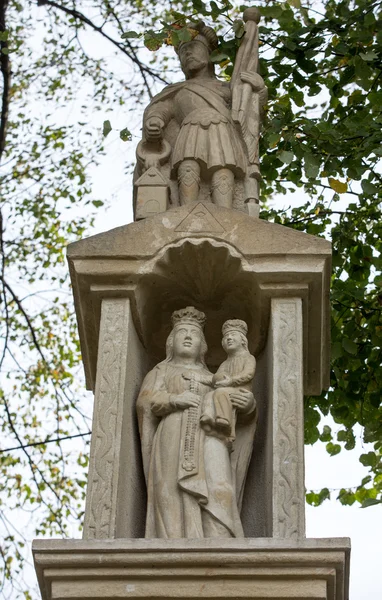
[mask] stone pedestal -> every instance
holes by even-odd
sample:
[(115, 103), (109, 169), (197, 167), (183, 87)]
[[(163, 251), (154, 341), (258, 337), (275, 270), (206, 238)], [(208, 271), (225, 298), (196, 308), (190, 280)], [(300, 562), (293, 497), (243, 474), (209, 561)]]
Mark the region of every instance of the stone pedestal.
[(347, 539), (312, 539), (298, 542), (269, 539), (247, 539), (243, 540), (176, 540), (42, 541), (35, 541), (33, 548), (35, 564), (43, 600), (110, 600), (120, 598), (154, 598), (213, 599), (234, 598), (266, 600), (346, 600), (348, 596), (347, 583), (348, 579), (350, 546)]

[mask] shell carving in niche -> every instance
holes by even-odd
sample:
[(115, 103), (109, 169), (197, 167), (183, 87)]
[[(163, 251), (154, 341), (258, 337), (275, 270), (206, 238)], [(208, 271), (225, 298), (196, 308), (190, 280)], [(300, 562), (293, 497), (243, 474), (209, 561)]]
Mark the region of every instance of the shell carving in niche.
[(229, 318), (237, 318), (248, 322), (251, 351), (255, 351), (259, 343), (258, 336), (259, 323), (254, 317), (258, 300), (258, 293), (250, 274), (246, 262), (234, 248), (228, 244), (205, 238), (183, 240), (180, 242), (166, 247), (146, 267), (141, 279), (146, 327), (144, 333), (147, 345), (155, 360), (162, 359), (172, 311), (191, 304), (206, 313), (207, 319), (206, 333), (209, 349), (208, 361), (212, 368), (220, 363), (224, 355), (221, 348), (220, 332), (222, 323)]

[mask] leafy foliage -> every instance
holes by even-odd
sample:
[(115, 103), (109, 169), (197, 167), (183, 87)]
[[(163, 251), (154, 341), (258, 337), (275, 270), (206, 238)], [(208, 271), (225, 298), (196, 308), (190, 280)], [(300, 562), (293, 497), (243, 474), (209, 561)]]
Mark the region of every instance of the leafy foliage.
[[(69, 0), (10, 0), (0, 5), (0, 26), (2, 97), (0, 120), (1, 210), (1, 268), (0, 272), (2, 320), (0, 415), (3, 449), (23, 446), (18, 450), (0, 453), (1, 532), (2, 577), (13, 586), (12, 597), (32, 597), (21, 577), (26, 557), (24, 537), (15, 524), (27, 513), (37, 534), (65, 535), (73, 532), (82, 517), (89, 436), (79, 437), (79, 443), (61, 439), (89, 432), (89, 402), (80, 389), (80, 354), (64, 259), (65, 244), (84, 235), (92, 225), (93, 211), (104, 204), (92, 191), (91, 168), (103, 154), (102, 135), (89, 124), (89, 110), (105, 114), (112, 106), (125, 106), (127, 111), (143, 105), (173, 74), (175, 62), (166, 48), (195, 35), (191, 24), (201, 18), (214, 23), (219, 35), (219, 47), (212, 57), (222, 77), (229, 78), (243, 32), (242, 7), (227, 2), (179, 1), (164, 7), (149, 0), (95, 0), (73, 3)], [(262, 217), (311, 234), (328, 237), (333, 241), (331, 389), (319, 398), (305, 398), (305, 443), (324, 442), (330, 455), (354, 449), (359, 430), (364, 441), (373, 444), (358, 458), (369, 472), (355, 489), (340, 489), (338, 497), (343, 505), (358, 503), (365, 507), (382, 502), (382, 413), (381, 404), (382, 368), (381, 211), (382, 51), (381, 2), (367, 0), (345, 1), (323, 0), (318, 7), (296, 0), (284, 3), (270, 1), (261, 6), (260, 41), (260, 65), (270, 93), (261, 143)], [(100, 58), (86, 42), (89, 36), (108, 44), (108, 52)], [(307, 493), (307, 502), (317, 506), (330, 496), (329, 489)], [(109, 57), (111, 51), (124, 62), (124, 77)], [(121, 129), (121, 140), (130, 140), (130, 127)], [(110, 120), (104, 121), (103, 135), (111, 132)], [(329, 415), (335, 420), (337, 432), (324, 419)]]

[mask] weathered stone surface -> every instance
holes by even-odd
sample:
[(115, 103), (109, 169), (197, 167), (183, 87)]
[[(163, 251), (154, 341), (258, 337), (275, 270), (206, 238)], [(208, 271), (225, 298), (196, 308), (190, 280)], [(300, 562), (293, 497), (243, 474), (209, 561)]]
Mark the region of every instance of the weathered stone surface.
[(305, 536), (305, 490), (304, 467), (303, 358), (302, 298), (273, 298), (271, 304), (271, 318), (268, 342), (269, 416), (271, 425), (267, 439), (268, 452), (272, 457), (272, 464), (268, 464), (267, 468), (272, 475), (272, 537), (297, 539)]
[(130, 299), (126, 298), (107, 298), (102, 300), (102, 312), (100, 330), (98, 357), (98, 375), (96, 383), (91, 445), (84, 529), (84, 538), (143, 537), (145, 516), (144, 489), (140, 484), (142, 480), (142, 465), (135, 412), (135, 403), (141, 382), (147, 370), (147, 362), (146, 355), (137, 337), (131, 315)]
[(112, 541), (38, 540), (33, 543), (34, 560), (43, 600), (86, 600), (124, 598), (243, 598), (283, 600), (348, 600), (348, 587), (350, 544), (347, 538), (333, 539), (313, 539), (296, 542), (271, 539), (215, 540), (116, 540)]
[(256, 420), (256, 404), (251, 390), (255, 367), (255, 358), (248, 353), (245, 322), (238, 320), (227, 321), (223, 326), (223, 345), (229, 356), (214, 376), (204, 363), (207, 346), (203, 331), (206, 315), (192, 306), (172, 313), (172, 328), (166, 343), (166, 358), (146, 375), (137, 402), (137, 408), (148, 500), (145, 537), (150, 538), (220, 538), (245, 537), (240, 515), (243, 490), (252, 449)]
[(304, 538), (305, 532), (305, 506), (303, 424), (303, 352), (302, 298), (289, 296), (287, 283), (282, 294), (279, 288), (280, 297), (272, 298), (268, 337), (265, 349), (257, 358), (257, 366), (253, 391), (255, 396), (259, 415), (252, 457), (249, 467), (244, 494), (241, 516), (247, 537), (270, 537), (294, 539)]
[(160, 189), (161, 203), (147, 193), (144, 180), (146, 174), (155, 169), (157, 175), (161, 175), (169, 194), (172, 207), (202, 201), (211, 201), (221, 207), (238, 209), (254, 215), (259, 201), (258, 191), (260, 176), (258, 148), (261, 116), (267, 100), (267, 89), (259, 73), (258, 48), (258, 11), (247, 10), (244, 17), (245, 29), (237, 54), (234, 69), (230, 83), (217, 80), (210, 54), (217, 47), (218, 41), (215, 31), (201, 22), (189, 24), (197, 35), (185, 43), (180, 41), (176, 48), (186, 80), (168, 86), (152, 99), (144, 114), (142, 130), (144, 134), (137, 148), (137, 163), (135, 171), (135, 218), (140, 219), (149, 216), (148, 211), (163, 212), (167, 207)]
[(149, 217), (160, 212), (165, 212), (168, 208), (168, 193), (167, 184), (160, 172), (155, 167), (151, 167), (135, 182), (136, 192), (136, 199), (135, 216), (137, 220)]
[[(129, 302), (131, 320), (145, 364), (140, 371), (126, 372), (128, 377), (133, 376), (135, 394), (129, 395), (129, 406), (134, 403), (144, 376), (153, 365), (164, 359), (165, 342), (170, 332), (170, 318), (173, 311), (192, 304), (207, 316), (205, 334), (208, 341), (207, 365), (214, 372), (224, 359), (221, 343), (221, 328), (226, 319), (238, 319), (248, 324), (249, 351), (256, 357), (257, 365), (253, 391), (258, 405), (259, 424), (245, 486), (240, 491), (241, 519), (245, 537), (274, 536), (298, 537), (304, 534), (302, 419), (302, 393), (320, 393), (328, 380), (330, 243), (323, 240), (226, 209), (200, 203), (195, 207), (180, 207), (163, 214), (72, 244), (68, 252), (88, 386), (94, 388), (97, 377), (97, 350), (99, 341), (102, 303)], [(142, 504), (134, 534), (127, 534), (122, 521), (109, 525), (111, 536), (143, 535), (146, 488), (142, 472), (135, 472), (130, 496), (134, 505)], [(290, 342), (277, 308), (278, 304), (293, 307), (293, 344), (297, 343), (293, 356), (288, 351)], [(288, 422), (294, 419), (294, 431), (283, 438), (283, 407), (288, 409)], [(124, 478), (122, 462), (115, 461), (116, 478)], [(115, 443), (118, 449), (126, 436), (115, 429)], [(132, 448), (131, 456), (139, 457), (139, 442), (135, 436)], [(113, 497), (111, 511), (117, 511), (117, 497)], [(121, 370), (127, 355), (120, 351)], [(285, 389), (291, 396), (291, 404), (285, 402)], [(283, 444), (289, 444), (286, 456), (282, 456)], [(126, 507), (126, 514), (133, 520), (131, 509)], [(293, 373), (285, 374), (292, 367)]]
[(208, 364), (215, 368), (225, 359), (220, 344), (220, 329), (223, 322), (233, 317), (243, 319), (248, 325), (249, 350), (258, 357), (265, 347), (269, 320), (271, 298), (284, 296), (301, 297), (303, 302), (304, 354), (304, 393), (317, 395), (329, 382), (329, 308), (328, 304), (331, 252), (330, 242), (315, 237), (233, 211), (200, 202), (196, 207), (183, 206), (75, 243), (68, 246), (68, 256), (74, 292), (87, 384), (90, 390), (95, 386), (101, 298), (112, 297), (130, 297), (134, 323), (139, 337), (153, 363), (162, 359), (172, 311), (191, 304), (205, 312), (207, 317), (206, 335), (209, 340)]

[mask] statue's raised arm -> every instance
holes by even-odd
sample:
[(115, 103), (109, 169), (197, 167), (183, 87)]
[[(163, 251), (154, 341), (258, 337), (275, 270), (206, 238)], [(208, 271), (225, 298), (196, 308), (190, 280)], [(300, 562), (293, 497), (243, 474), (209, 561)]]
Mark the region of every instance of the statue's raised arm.
[(259, 59), (258, 50), (259, 46), (258, 25), (260, 18), (260, 11), (255, 7), (245, 9), (243, 16), (245, 23), (245, 30), (241, 45), (238, 51), (231, 80), (232, 100), (232, 119), (239, 126), (246, 148), (249, 162), (247, 172), (245, 186), (246, 203), (259, 203), (259, 194), (258, 190), (260, 177), (259, 158), (259, 140), (261, 121), (263, 109), (267, 101), (267, 89), (259, 73)]

